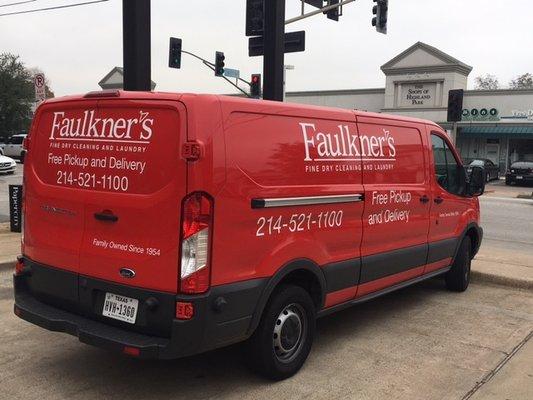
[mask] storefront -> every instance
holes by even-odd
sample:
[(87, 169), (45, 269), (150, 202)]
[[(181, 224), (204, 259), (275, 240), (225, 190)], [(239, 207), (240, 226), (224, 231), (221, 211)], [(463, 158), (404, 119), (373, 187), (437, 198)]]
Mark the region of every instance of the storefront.
[(465, 89), (463, 119), (458, 125), (456, 144), (463, 158), (488, 158), (500, 166), (502, 175), (512, 162), (519, 160), (533, 160), (533, 89), (523, 90), (466, 90), (469, 74), (473, 68), (436, 48), (419, 41), (380, 67), (385, 76), (385, 88), (345, 90), (295, 92), (287, 92), (287, 101), (405, 115), (435, 121), (451, 133), (452, 125), (446, 122), (448, 91), (452, 89)]

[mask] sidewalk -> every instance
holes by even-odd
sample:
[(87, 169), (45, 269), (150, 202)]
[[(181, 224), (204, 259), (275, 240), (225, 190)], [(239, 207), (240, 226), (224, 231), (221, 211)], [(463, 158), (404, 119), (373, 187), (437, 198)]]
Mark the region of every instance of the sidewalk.
[(510, 354), (493, 370), (481, 381), (472, 396), (466, 397), (475, 400), (491, 400), (514, 399), (533, 399), (533, 362), (533, 340), (530, 334), (525, 342), (522, 343)]
[(502, 249), (494, 250), (482, 245), (481, 249), (472, 262), (472, 279), (476, 282), (485, 282), (499, 284), (524, 289), (533, 290), (533, 259), (526, 255), (511, 251)]
[(9, 227), (9, 223), (0, 223), (0, 269), (14, 268), (16, 258), (20, 253), (20, 247), (21, 233), (14, 233), (10, 232)]

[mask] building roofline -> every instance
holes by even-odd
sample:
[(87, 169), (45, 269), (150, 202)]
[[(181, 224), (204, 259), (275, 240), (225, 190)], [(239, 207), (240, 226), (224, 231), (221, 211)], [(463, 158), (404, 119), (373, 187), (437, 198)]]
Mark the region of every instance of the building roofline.
[[(396, 71), (401, 72), (409, 72), (414, 69), (418, 70), (422, 69), (441, 68), (450, 68), (455, 67), (455, 69), (468, 75), (474, 67), (470, 66), (453, 57), (437, 48), (419, 41), (414, 44), (381, 66), (381, 69), (384, 73)], [(396, 63), (418, 49), (421, 49), (443, 61), (444, 65), (402, 67), (393, 67)]]
[(317, 90), (303, 91), (299, 91), (289, 92), (285, 95), (289, 97), (302, 96), (330, 95), (342, 95), (365, 94), (385, 94), (385, 88), (367, 88), (365, 89), (351, 89), (329, 90)]
[[(328, 90), (295, 91), (286, 93), (287, 97), (326, 95), (341, 95), (364, 94), (385, 94), (385, 88), (364, 88), (362, 89), (350, 89)], [(485, 90), (473, 89), (464, 91), (464, 96), (479, 95), (500, 95), (533, 94), (533, 88), (531, 89), (505, 89)]]
[(469, 90), (465, 90), (464, 93), (465, 96), (472, 95), (498, 95), (521, 94), (533, 94), (533, 88), (529, 89), (514, 89), (504, 88), (506, 89), (483, 90), (477, 89)]

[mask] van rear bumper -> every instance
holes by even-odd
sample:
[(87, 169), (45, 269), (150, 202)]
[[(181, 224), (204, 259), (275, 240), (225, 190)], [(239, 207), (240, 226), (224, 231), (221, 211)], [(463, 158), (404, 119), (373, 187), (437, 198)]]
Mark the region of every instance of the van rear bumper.
[[(172, 359), (196, 354), (244, 340), (250, 335), (250, 324), (255, 307), (266, 283), (265, 278), (214, 287), (206, 294), (194, 296), (186, 296), (167, 294), (174, 300), (191, 302), (194, 306), (194, 316), (189, 320), (179, 320), (171, 317), (169, 334), (165, 337), (132, 330), (136, 327), (128, 327), (126, 323), (89, 315), (81, 308), (77, 311), (71, 304), (66, 308), (61, 307), (58, 302), (49, 302), (39, 294), (33, 293), (33, 288), (29, 282), (32, 273), (31, 269), (22, 274), (14, 276), (15, 301), (14, 308), (15, 314), (22, 319), (51, 331), (65, 332), (79, 338), (81, 342), (109, 350), (131, 354), (131, 348), (136, 349), (138, 358), (153, 359)], [(127, 296), (131, 290), (128, 286), (113, 284), (112, 292)], [(56, 280), (59, 270), (50, 267)], [(60, 271), (59, 276), (63, 273), (67, 275), (65, 279), (71, 279), (68, 272)], [(44, 267), (39, 265), (41, 275)], [(107, 288), (110, 282), (105, 282)]]

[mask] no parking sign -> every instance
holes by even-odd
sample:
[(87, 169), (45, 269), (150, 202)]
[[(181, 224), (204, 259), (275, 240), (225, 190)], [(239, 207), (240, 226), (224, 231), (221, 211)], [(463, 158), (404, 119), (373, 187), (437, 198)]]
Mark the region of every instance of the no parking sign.
[(44, 74), (40, 73), (39, 73), (34, 76), (35, 95), (35, 99), (38, 104), (42, 102), (46, 99), (45, 84), (45, 78)]

